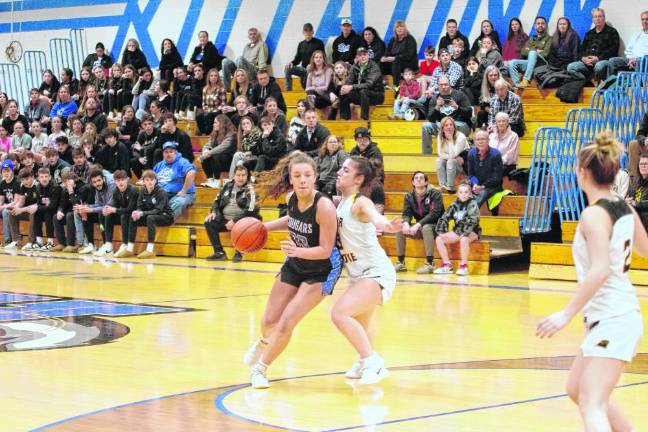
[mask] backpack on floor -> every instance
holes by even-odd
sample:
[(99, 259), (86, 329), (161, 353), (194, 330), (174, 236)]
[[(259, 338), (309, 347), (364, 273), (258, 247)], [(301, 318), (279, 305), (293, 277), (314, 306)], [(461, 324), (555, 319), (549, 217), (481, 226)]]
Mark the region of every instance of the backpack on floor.
[(577, 103), (582, 90), (585, 86), (586, 82), (584, 79), (566, 82), (556, 91), (556, 95), (562, 102), (569, 103)]

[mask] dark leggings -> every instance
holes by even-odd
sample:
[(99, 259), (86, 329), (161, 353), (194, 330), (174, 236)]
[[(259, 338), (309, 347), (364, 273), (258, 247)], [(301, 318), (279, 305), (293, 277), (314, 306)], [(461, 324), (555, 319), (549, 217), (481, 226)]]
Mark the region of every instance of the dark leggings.
[(202, 167), (204, 171), (207, 178), (219, 178), (222, 171), (229, 171), (230, 166), (232, 161), (232, 155), (220, 153), (211, 156), (207, 158), (202, 161)]
[(208, 135), (212, 132), (214, 119), (220, 113), (216, 112), (210, 112), (204, 111), (196, 114), (196, 121), (199, 133), (202, 135)]
[(165, 214), (158, 214), (156, 215), (143, 215), (138, 221), (130, 223), (128, 229), (128, 242), (135, 242), (138, 226), (147, 226), (147, 243), (154, 243), (156, 235), (156, 227), (161, 226), (170, 226), (174, 221), (172, 216)]

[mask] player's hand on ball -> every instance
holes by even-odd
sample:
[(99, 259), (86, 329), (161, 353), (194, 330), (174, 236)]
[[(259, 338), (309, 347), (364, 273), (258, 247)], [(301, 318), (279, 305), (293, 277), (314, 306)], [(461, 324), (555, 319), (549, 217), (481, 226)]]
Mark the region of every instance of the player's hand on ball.
[(281, 249), (285, 254), (286, 256), (291, 257), (298, 257), (299, 249), (292, 240), (288, 239), (289, 240), (284, 240), (280, 241), (280, 245)]
[(546, 318), (539, 323), (536, 330), (536, 336), (543, 338), (547, 337), (550, 338), (565, 327), (570, 321), (570, 319), (565, 312), (566, 311), (561, 310), (561, 311), (556, 312)]

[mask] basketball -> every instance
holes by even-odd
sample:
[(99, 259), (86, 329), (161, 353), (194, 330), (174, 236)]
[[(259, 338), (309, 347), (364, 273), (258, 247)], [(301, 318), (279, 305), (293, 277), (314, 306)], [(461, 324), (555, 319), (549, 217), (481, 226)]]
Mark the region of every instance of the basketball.
[(236, 222), (231, 231), (231, 239), (235, 249), (242, 253), (253, 253), (263, 248), (267, 240), (268, 232), (267, 230), (261, 221), (252, 217), (245, 217)]

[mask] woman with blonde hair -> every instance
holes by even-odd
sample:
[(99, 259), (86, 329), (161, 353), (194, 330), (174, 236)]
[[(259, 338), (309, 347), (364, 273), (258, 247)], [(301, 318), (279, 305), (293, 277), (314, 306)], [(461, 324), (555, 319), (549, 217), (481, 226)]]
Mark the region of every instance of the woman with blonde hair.
[(132, 65), (137, 70), (145, 67), (149, 67), (145, 54), (141, 51), (139, 42), (136, 39), (132, 38), (128, 39), (125, 50), (123, 52), (121, 62), (122, 65)]
[(494, 65), (490, 65), (484, 70), (483, 75), (481, 89), (481, 93), (479, 97), (479, 102), (480, 110), (477, 115), (474, 124), (476, 128), (488, 127), (488, 115), (490, 111), (490, 101), (493, 96), (495, 96), (495, 84), (502, 76), (502, 75), (498, 67)]
[(315, 50), (312, 55), (310, 62), (307, 68), (308, 75), (306, 81), (306, 86), (305, 90), (308, 96), (309, 104), (315, 108), (322, 109), (329, 107), (332, 104), (329, 96), (329, 88), (333, 74), (333, 69), (326, 62), (326, 57), (324, 52), (320, 50)]
[(448, 192), (454, 193), (455, 189), (454, 185), (457, 172), (462, 170), (465, 158), (462, 154), (468, 150), (469, 146), (465, 135), (457, 129), (455, 121), (452, 117), (448, 116), (442, 119), (440, 123), (440, 131), (437, 140), (437, 153), (436, 170), (440, 188)]
[(227, 95), (219, 74), (218, 70), (214, 68), (207, 73), (207, 81), (202, 91), (202, 112), (197, 113), (196, 118), (199, 134), (210, 134), (214, 119), (219, 113), (224, 113), (223, 109), (227, 106)]
[(402, 69), (409, 68), (414, 70), (418, 70), (418, 52), (416, 40), (409, 32), (404, 21), (398, 19), (393, 26), (393, 35), (388, 44), (384, 55), (380, 60), (381, 67), (383, 74), (391, 74), (395, 85), (400, 82)]
[(317, 184), (317, 189), (321, 192), (326, 194), (331, 197), (337, 194), (335, 185), (337, 173), (348, 156), (344, 149), (344, 142), (343, 138), (335, 135), (330, 135), (323, 141), (316, 159), (318, 175)]
[(214, 188), (220, 187), (220, 173), (228, 169), (232, 162), (232, 158), (237, 148), (237, 132), (236, 128), (228, 117), (224, 114), (220, 114), (213, 120), (213, 127), (208, 141), (203, 147), (200, 159), (204, 171), (208, 181), (201, 185)]

